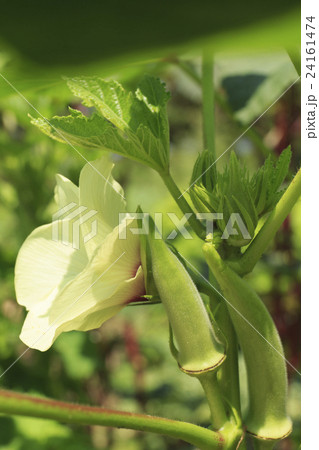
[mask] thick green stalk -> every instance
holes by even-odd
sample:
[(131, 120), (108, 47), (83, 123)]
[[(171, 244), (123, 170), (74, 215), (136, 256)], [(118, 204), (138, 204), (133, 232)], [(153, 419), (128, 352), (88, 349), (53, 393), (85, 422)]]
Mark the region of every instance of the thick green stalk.
[[(241, 419), (240, 395), (239, 382), (238, 351), (238, 346), (237, 337), (226, 306), (223, 298), (219, 291), (220, 289), (216, 280), (211, 270), (209, 274), (210, 282), (206, 281), (206, 283), (210, 300), (210, 308), (221, 331), (227, 342), (227, 357), (220, 369), (217, 376), (219, 384), (224, 396), (236, 411), (237, 419), (239, 422)], [(206, 279), (200, 274), (202, 278)]]
[(202, 64), (202, 93), (203, 115), (203, 124), (204, 138), (205, 146), (216, 160), (215, 143), (215, 106), (214, 83), (214, 75), (213, 56), (204, 52)]
[[(209, 152), (213, 158), (214, 162), (216, 159), (215, 136), (215, 104), (214, 85), (213, 56), (205, 52), (203, 56), (202, 69), (202, 93), (203, 115), (203, 127), (204, 141), (205, 147)], [(216, 181), (216, 166), (215, 163), (212, 167), (213, 180)]]
[(201, 222), (197, 219), (195, 214), (191, 207), (185, 198), (180, 191), (178, 187), (169, 173), (159, 173), (162, 179), (170, 193), (179, 207), (184, 214), (191, 214), (189, 218), (188, 217), (188, 222), (191, 227), (194, 231), (201, 239), (205, 239), (205, 229)]
[(298, 199), (301, 192), (301, 169), (300, 169), (279, 201), (274, 209), (270, 214), (266, 221), (241, 258), (236, 261), (229, 262), (229, 265), (240, 275), (244, 275), (251, 272), (272, 240), (285, 219), (288, 215)]
[(241, 418), (240, 396), (239, 381), (238, 352), (238, 343), (236, 334), (226, 306), (224, 300), (220, 305), (215, 315), (216, 320), (227, 340), (227, 357), (218, 374), (218, 380), (223, 393), (233, 407), (236, 411), (237, 419)]
[(225, 406), (221, 394), (219, 385), (216, 376), (216, 372), (206, 372), (199, 376), (198, 378), (205, 392), (207, 400), (209, 404), (211, 413), (211, 421), (213, 425), (214, 429), (218, 430), (223, 428), (228, 420), (226, 413)]
[(0, 390), (0, 413), (57, 420), (61, 422), (84, 425), (97, 425), (131, 429), (160, 434), (183, 440), (203, 450), (212, 450), (225, 448), (223, 444), (225, 440), (221, 433), (217, 433), (198, 426), (193, 424), (146, 415), (115, 411), (96, 407), (80, 405), (17, 393), (5, 390)]
[(225, 408), (224, 399), (220, 389), (220, 384), (217, 379), (216, 372), (211, 371), (201, 374), (198, 378), (203, 388), (210, 407), (212, 425), (214, 430), (222, 432), (226, 440), (225, 448), (229, 450), (237, 450), (243, 433), (241, 424), (232, 422), (227, 415)]
[(257, 437), (263, 442), (268, 440), (274, 442), (287, 436), (291, 430), (291, 421), (287, 415), (286, 409), (287, 397), (287, 377), (285, 359), (279, 335), (274, 323), (266, 307), (258, 296), (245, 280), (241, 278), (223, 261), (212, 243), (206, 243), (203, 247), (206, 260), (224, 294), (224, 298), (237, 335), (239, 343), (243, 352), (246, 364), (249, 390), (249, 411), (245, 421), (246, 428), (252, 435)]

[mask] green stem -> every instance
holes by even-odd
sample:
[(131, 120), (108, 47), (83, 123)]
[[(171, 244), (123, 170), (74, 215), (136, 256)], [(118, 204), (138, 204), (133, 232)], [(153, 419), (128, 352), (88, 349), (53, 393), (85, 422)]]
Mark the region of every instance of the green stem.
[(207, 400), (208, 401), (211, 413), (211, 419), (214, 429), (218, 430), (222, 428), (227, 423), (228, 419), (226, 413), (225, 406), (221, 395), (220, 388), (218, 384), (215, 371), (214, 371), (204, 373), (197, 377), (199, 380), (205, 392)]
[(227, 343), (227, 357), (223, 364), (218, 371), (218, 381), (224, 396), (236, 411), (236, 418), (240, 423), (241, 419), (239, 379), (238, 354), (238, 346), (237, 337), (233, 326), (223, 297), (219, 292), (219, 286), (212, 272), (210, 271), (209, 276), (210, 282), (207, 281), (208, 287), (208, 293), (210, 301), (210, 308), (217, 323)]
[(185, 198), (180, 191), (178, 187), (169, 173), (160, 173), (161, 177), (167, 188), (177, 204), (181, 210), (185, 214), (191, 214), (188, 219), (189, 224), (194, 231), (201, 239), (205, 239), (205, 229), (201, 222), (197, 219), (195, 214), (193, 210)]
[(266, 221), (241, 258), (236, 261), (229, 262), (229, 265), (240, 275), (244, 275), (252, 271), (252, 270), (272, 240), (285, 219), (288, 215), (298, 199), (301, 192), (301, 169), (300, 169), (279, 201), (274, 209), (270, 214)]
[(0, 413), (12, 415), (19, 415), (31, 417), (51, 419), (67, 423), (85, 425), (97, 425), (131, 429), (160, 434), (183, 440), (203, 450), (213, 450), (223, 448), (225, 440), (221, 433), (217, 433), (192, 424), (173, 420), (145, 415), (122, 412), (89, 406), (78, 405), (49, 399), (22, 394), (4, 390), (0, 390)]
[[(268, 156), (271, 150), (264, 143), (262, 138), (254, 128), (246, 129), (248, 128), (235, 118), (233, 111), (226, 100), (220, 95), (215, 90), (215, 99), (217, 104), (221, 107), (224, 112), (229, 118), (235, 122), (241, 132), (243, 132), (247, 135), (260, 151), (264, 157)], [(184, 61), (177, 59), (171, 62), (177, 65), (197, 84), (201, 86), (203, 81), (201, 79), (191, 66), (191, 65)]]
[(227, 357), (224, 363), (221, 367), (218, 373), (218, 380), (224, 395), (232, 406), (236, 411), (236, 419), (240, 421), (241, 419), (240, 393), (239, 384), (238, 350), (237, 337), (224, 300), (220, 305), (216, 314), (214, 315), (216, 320), (227, 341)]
[[(205, 146), (209, 152), (212, 156), (215, 161), (216, 159), (215, 136), (215, 106), (214, 83), (213, 56), (205, 52), (203, 55), (202, 68), (202, 93), (203, 115), (203, 124), (204, 142)], [(216, 179), (216, 164), (212, 168), (213, 178), (215, 182)]]

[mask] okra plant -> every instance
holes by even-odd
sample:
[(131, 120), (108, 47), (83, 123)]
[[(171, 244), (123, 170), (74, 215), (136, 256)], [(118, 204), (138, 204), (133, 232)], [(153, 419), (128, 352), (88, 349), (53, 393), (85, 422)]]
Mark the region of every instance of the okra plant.
[[(277, 160), (271, 153), (257, 172), (252, 175), (232, 151), (223, 171), (217, 171), (214, 132), (214, 107), (211, 60), (204, 58), (202, 70), (204, 139), (206, 147), (196, 160), (188, 189), (182, 194), (171, 175), (169, 125), (166, 106), (170, 96), (160, 79), (145, 75), (134, 92), (128, 92), (118, 82), (95, 78), (74, 78), (67, 81), (69, 88), (90, 110), (88, 115), (71, 108), (68, 117), (32, 118), (32, 123), (53, 139), (77, 147), (101, 150), (101, 158), (85, 165), (81, 172), (79, 187), (63, 176), (58, 174), (55, 195), (58, 212), (51, 224), (35, 229), (22, 246), (16, 262), (15, 281), (17, 301), (29, 311), (19, 338), (30, 347), (43, 351), (48, 350), (62, 332), (94, 329), (129, 305), (137, 304), (151, 307), (155, 303), (161, 302), (169, 320), (169, 347), (178, 369), (186, 376), (197, 378), (207, 399), (211, 420), (209, 428), (169, 419), (77, 405), (6, 391), (0, 391), (0, 412), (4, 413), (56, 419), (67, 423), (92, 424), (135, 429), (175, 437), (203, 450), (248, 448), (271, 449), (290, 434), (293, 425), (287, 414), (287, 379), (286, 362), (279, 334), (268, 310), (245, 276), (252, 271), (299, 197), (300, 193), (300, 170), (287, 187), (285, 183), (289, 171), (291, 152), (290, 147), (283, 151)], [(109, 151), (150, 167), (158, 173), (187, 220), (189, 229), (196, 235), (210, 274), (208, 279), (194, 268), (160, 232), (155, 221), (137, 205), (134, 213), (127, 213), (123, 189), (113, 178)], [(239, 387), (239, 348), (244, 358), (248, 380), (249, 402), (248, 414), (243, 415)], [(70, 216), (64, 216), (75, 207), (80, 208), (80, 220), (72, 238), (73, 245), (68, 245)], [(56, 238), (60, 229), (65, 231), (62, 244)], [(93, 219), (99, 224), (95, 229)]]

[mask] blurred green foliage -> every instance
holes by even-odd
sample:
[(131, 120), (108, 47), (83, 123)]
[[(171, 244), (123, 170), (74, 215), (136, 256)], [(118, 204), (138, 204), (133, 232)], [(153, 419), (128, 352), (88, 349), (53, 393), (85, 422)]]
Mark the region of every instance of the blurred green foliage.
[(287, 47), (293, 49), (300, 44), (299, 22), (300, 4), (297, 0), (257, 2), (249, 0), (240, 3), (235, 0), (230, 0), (226, 6), (217, 0), (200, 0), (195, 3), (191, 0), (162, 0), (161, 2), (140, 0), (134, 2), (95, 0), (90, 2), (71, 0), (67, 1), (56, 0), (53, 5), (48, 5), (38, 0), (31, 0), (25, 4), (16, 0), (12, 0), (3, 6), (0, 18), (0, 43), (23, 57), (25, 65), (45, 64), (52, 69), (61, 65), (70, 69), (76, 65), (81, 69), (91, 63), (127, 63), (132, 60), (152, 58), (171, 54), (183, 50), (196, 47), (204, 42), (216, 51), (234, 49), (233, 39), (236, 38), (236, 49), (243, 50)]
[[(48, 352), (27, 351), (0, 380), (2, 387), (32, 393), (36, 393), (65, 400), (106, 406), (110, 408), (154, 414), (209, 425), (209, 411), (199, 384), (179, 371), (169, 352), (167, 319), (161, 305), (129, 307), (97, 330), (86, 333), (76, 332), (64, 333)], [(0, 100), (0, 358), (0, 376), (26, 349), (18, 338), (25, 312), (16, 302), (13, 286), (13, 272), (16, 255), (24, 239), (37, 226), (49, 222), (54, 211), (53, 194), (56, 173), (61, 173), (76, 183), (84, 160), (70, 147), (50, 140), (29, 123), (28, 113), (35, 113), (29, 104), (0, 78), (0, 92), (5, 93)], [(219, 100), (216, 107), (217, 155), (222, 154), (253, 121), (298, 77), (285, 52), (232, 57), (220, 55), (216, 58), (216, 83)], [(250, 276), (250, 282), (261, 295), (272, 313), (282, 338), (288, 360), (298, 369), (300, 362), (299, 346), (300, 308), (300, 207), (298, 203), (284, 224), (271, 247)], [(71, 426), (38, 419), (1, 416), (0, 421), (0, 450), (66, 449), (155, 450), (187, 450), (189, 445), (168, 438), (125, 430)], [(175, 63), (158, 60), (144, 64), (137, 64), (117, 71), (114, 77), (129, 88), (134, 88), (142, 73), (154, 73), (164, 80), (172, 94), (169, 109), (172, 171), (180, 187), (187, 188), (195, 160), (202, 149), (201, 95), (198, 84)], [(288, 144), (292, 145), (291, 173), (300, 165), (299, 87), (297, 83), (255, 124), (254, 135), (247, 133), (233, 147), (239, 158), (245, 161), (251, 171), (256, 170), (264, 160), (266, 151), (278, 155)], [(116, 163), (115, 178), (124, 186), (129, 210), (135, 212), (137, 203), (147, 212), (164, 211), (180, 214), (155, 171), (122, 158), (110, 156)], [(68, 105), (79, 109), (78, 101), (68, 92), (63, 80), (53, 84), (34, 81), (22, 91), (30, 103), (45, 116), (66, 114)], [(277, 447), (283, 450), (300, 448), (300, 379), (294, 371), (289, 369), (290, 383), (289, 409), (295, 423), (293, 436)], [(207, 269), (202, 262), (201, 247), (197, 239), (187, 241), (178, 236), (173, 244), (207, 276)], [(241, 363), (242, 394), (243, 404), (247, 403), (244, 367)], [(79, 149), (87, 159), (94, 159), (100, 152)], [(199, 74), (199, 62), (196, 58), (190, 61), (191, 70)], [(164, 222), (165, 236), (171, 231), (173, 225), (167, 217)], [(10, 60), (0, 55), (0, 65), (10, 70)], [(220, 169), (228, 162), (227, 153), (217, 162)]]

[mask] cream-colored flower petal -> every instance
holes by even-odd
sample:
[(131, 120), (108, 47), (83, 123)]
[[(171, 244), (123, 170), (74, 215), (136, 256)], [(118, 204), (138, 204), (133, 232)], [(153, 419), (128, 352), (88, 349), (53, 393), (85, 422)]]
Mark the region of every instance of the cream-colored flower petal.
[(79, 205), (79, 188), (75, 185), (67, 178), (57, 173), (56, 177), (56, 181), (55, 194), (54, 198), (59, 210), (64, 207), (72, 203)]
[(109, 160), (108, 155), (105, 155), (99, 159), (86, 164), (81, 172), (79, 184), (80, 188), (80, 204), (88, 209), (82, 213), (82, 216), (92, 214), (96, 210), (95, 214), (81, 225), (84, 237), (94, 234), (94, 227), (97, 225), (96, 234), (87, 241), (85, 246), (90, 257), (97, 246), (104, 240), (106, 235), (112, 231), (119, 223), (119, 214), (125, 212), (125, 202), (121, 186), (115, 181), (111, 175), (113, 165)]
[(129, 303), (133, 301), (137, 301), (141, 296), (145, 294), (144, 279), (142, 267), (140, 265), (135, 276), (135, 277), (121, 283), (115, 293), (108, 299), (106, 307), (101, 301), (100, 309), (96, 309), (92, 312), (83, 314), (76, 319), (76, 320), (64, 325), (64, 331), (79, 330), (85, 331), (100, 327), (104, 322), (113, 316)]
[(130, 300), (144, 294), (144, 280), (141, 265), (135, 277), (121, 283), (114, 295), (97, 305), (89, 311), (85, 311), (78, 317), (69, 321), (60, 324), (61, 321), (51, 322), (48, 315), (38, 316), (36, 312), (30, 311), (27, 316), (20, 335), (20, 339), (27, 345), (32, 348), (42, 351), (48, 350), (59, 335), (64, 332), (75, 330), (86, 331), (100, 327), (106, 321), (121, 311)]
[[(73, 329), (84, 329), (95, 328), (108, 318), (116, 313), (128, 302), (144, 293), (144, 282), (140, 267), (140, 244), (138, 236), (132, 234), (128, 229), (127, 240), (119, 239), (119, 228), (124, 227), (124, 223), (111, 232), (95, 252), (89, 264), (79, 275), (69, 282), (54, 300), (49, 310), (45, 311), (39, 307), (32, 308), (28, 315), (21, 333), (20, 338), (29, 346), (43, 351), (49, 348), (55, 339), (61, 332)], [(136, 221), (129, 221), (128, 227), (136, 227)]]
[(84, 250), (76, 250), (70, 245), (65, 245), (52, 239), (55, 229), (55, 224), (48, 224), (35, 229), (26, 240), (20, 249), (17, 259), (15, 269), (15, 286), (18, 303), (30, 309), (36, 305), (46, 309), (50, 307), (51, 303), (62, 290), (66, 284), (76, 276), (84, 269), (88, 262), (87, 256)]

